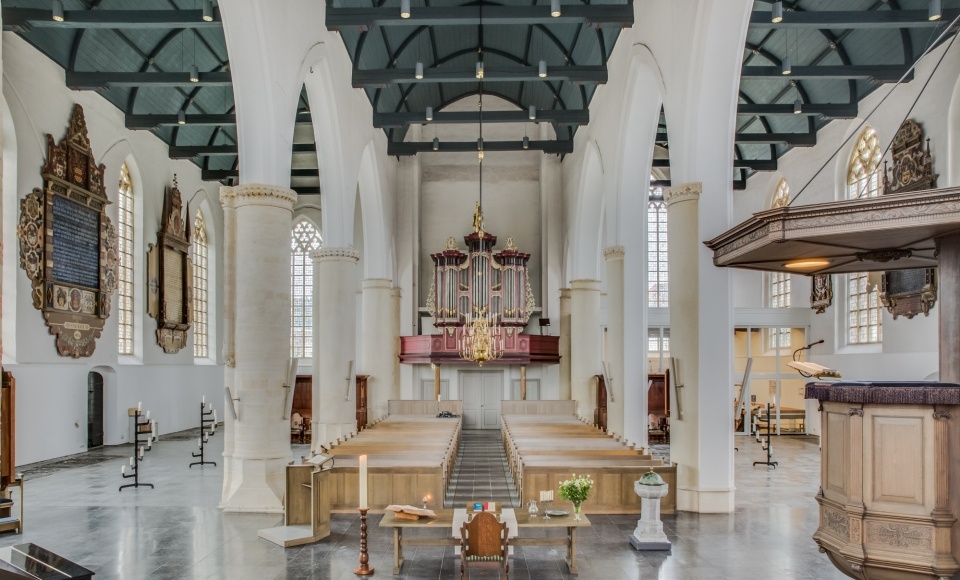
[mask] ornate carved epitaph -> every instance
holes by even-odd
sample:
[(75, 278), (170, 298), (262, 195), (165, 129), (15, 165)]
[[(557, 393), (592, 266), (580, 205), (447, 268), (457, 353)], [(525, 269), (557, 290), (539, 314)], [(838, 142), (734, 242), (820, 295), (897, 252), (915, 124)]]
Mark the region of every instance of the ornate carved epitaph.
[[(883, 189), (884, 194), (902, 193), (936, 188), (938, 175), (933, 172), (929, 138), (924, 141), (922, 127), (913, 120), (907, 119), (902, 123), (891, 144), (892, 162), (889, 179), (885, 169)], [(936, 301), (937, 291), (936, 268), (885, 271), (882, 275), (879, 296), (882, 303), (896, 320), (901, 314), (910, 319), (921, 311), (926, 317)]]
[[(179, 352), (186, 344), (188, 332), (191, 326), (192, 266), (190, 259), (190, 229), (186, 223), (180, 194), (175, 175), (173, 187), (165, 192), (161, 226), (156, 246), (151, 244), (148, 253), (148, 313), (157, 320), (158, 327), (156, 333), (158, 344), (168, 354)], [(189, 206), (185, 212), (189, 216)]]
[(47, 135), (47, 158), (41, 173), (44, 184), (43, 190), (36, 188), (21, 201), (17, 233), (20, 244), (20, 264), (31, 281), (33, 306), (42, 312), (60, 355), (76, 358), (91, 356), (109, 314), (112, 293), (116, 288), (118, 271), (117, 232), (105, 212), (108, 202), (104, 186), (104, 165), (97, 165), (92, 154), (82, 107), (75, 105), (66, 137), (58, 145), (51, 135)]
[(833, 295), (832, 282), (832, 276), (828, 274), (817, 274), (812, 276), (811, 293), (811, 307), (818, 314), (824, 313), (828, 307), (832, 304)]

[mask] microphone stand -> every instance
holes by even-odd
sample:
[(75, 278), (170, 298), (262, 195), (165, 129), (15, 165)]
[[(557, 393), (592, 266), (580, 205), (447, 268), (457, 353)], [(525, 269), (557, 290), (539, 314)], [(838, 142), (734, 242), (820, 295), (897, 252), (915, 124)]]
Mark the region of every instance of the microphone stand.
[[(796, 349), (793, 353), (792, 358), (794, 362), (799, 362), (799, 355), (802, 351), (811, 349), (811, 347), (818, 344), (821, 344), (825, 341), (822, 339), (820, 340), (809, 344), (803, 347)], [(815, 375), (808, 374), (798, 369), (794, 369), (802, 376), (806, 378), (811, 378)]]

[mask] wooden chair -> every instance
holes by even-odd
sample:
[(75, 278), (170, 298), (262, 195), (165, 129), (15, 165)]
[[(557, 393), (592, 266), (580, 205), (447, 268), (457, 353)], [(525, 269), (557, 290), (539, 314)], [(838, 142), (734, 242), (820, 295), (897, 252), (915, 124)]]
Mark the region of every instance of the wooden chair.
[(469, 576), (468, 568), (481, 567), (495, 567), (500, 569), (504, 580), (508, 579), (509, 566), (508, 561), (508, 532), (506, 523), (498, 521), (495, 515), (490, 512), (477, 512), (469, 522), (463, 524), (461, 528), (461, 579), (466, 580)]

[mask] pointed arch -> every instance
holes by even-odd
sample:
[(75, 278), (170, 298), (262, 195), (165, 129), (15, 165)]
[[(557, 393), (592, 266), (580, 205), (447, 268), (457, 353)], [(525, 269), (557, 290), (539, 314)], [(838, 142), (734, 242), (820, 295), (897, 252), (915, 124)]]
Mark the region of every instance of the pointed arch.
[(576, 221), (573, 225), (573, 242), (569, 250), (567, 280), (599, 280), (599, 262), (605, 199), (603, 194), (604, 172), (603, 162), (599, 148), (594, 140), (586, 144), (577, 195)]
[(392, 221), (387, 219), (388, 213), (385, 206), (390, 194), (384, 188), (389, 181), (385, 179), (381, 163), (377, 159), (374, 142), (371, 140), (364, 149), (360, 161), (358, 180), (358, 191), (362, 211), (364, 252), (364, 278), (394, 279), (392, 237)]
[(2, 354), (3, 362), (15, 362), (17, 357), (17, 291), (18, 250), (19, 245), (16, 233), (19, 211), (18, 174), (17, 170), (18, 156), (17, 136), (13, 118), (7, 101), (4, 97), (2, 101), (2, 190), (3, 234), (2, 257), (3, 261), (2, 276)]
[(136, 211), (135, 190), (128, 163), (125, 160), (120, 169), (117, 190), (117, 207), (118, 217), (117, 221), (119, 268), (118, 283), (118, 298), (119, 302), (117, 311), (118, 327), (118, 355), (134, 355), (136, 327), (134, 314), (137, 310), (134, 279), (135, 267), (135, 253), (134, 246), (138, 231), (135, 216)]
[[(857, 272), (846, 275), (846, 327), (848, 344), (869, 344), (882, 342), (882, 310), (877, 289), (869, 283), (867, 272)], [(865, 126), (853, 148), (847, 168), (846, 195), (848, 199), (880, 196), (880, 163), (883, 154), (876, 131), (871, 126)]]
[(874, 197), (880, 194), (880, 176), (878, 171), (883, 154), (876, 131), (871, 126), (866, 126), (854, 146), (848, 163), (846, 185), (847, 185), (846, 198), (853, 199), (868, 197)]
[(790, 199), (790, 188), (786, 179), (781, 177), (774, 191), (771, 204), (771, 208), (781, 208), (789, 205)]
[(291, 241), (291, 356), (301, 359), (313, 357), (313, 263), (310, 253), (323, 247), (323, 241), (315, 224), (308, 217), (302, 216), (293, 223)]
[(204, 215), (201, 209), (197, 209), (193, 222), (192, 243), (193, 289), (193, 314), (192, 318), (194, 331), (193, 341), (195, 358), (208, 358), (210, 353), (209, 344), (209, 243), (208, 232)]

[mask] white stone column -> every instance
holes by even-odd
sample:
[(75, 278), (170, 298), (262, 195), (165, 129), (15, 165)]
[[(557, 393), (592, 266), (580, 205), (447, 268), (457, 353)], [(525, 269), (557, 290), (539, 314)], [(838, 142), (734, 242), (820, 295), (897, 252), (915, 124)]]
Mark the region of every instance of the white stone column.
[(647, 196), (634, 195), (630, 190), (621, 200), (621, 212), (634, 217), (630, 227), (621, 227), (621, 237), (625, 250), (623, 274), (623, 337), (622, 378), (620, 390), (623, 396), (623, 434), (630, 443), (646, 446), (648, 437), (647, 420), (648, 409), (647, 376), (648, 325), (647, 258), (647, 231), (646, 222)]
[(560, 290), (559, 311), (559, 344), (560, 364), (559, 399), (568, 400), (572, 399), (571, 378), (571, 314), (570, 289), (564, 288)]
[(608, 314), (607, 335), (607, 359), (610, 384), (608, 384), (607, 429), (621, 436), (624, 435), (624, 286), (624, 246), (612, 246), (603, 250), (606, 261)]
[[(224, 237), (223, 250), (224, 260), (223, 273), (224, 319), (223, 324), (224, 332), (223, 349), (222, 353), (224, 362), (224, 386), (234, 393), (235, 344), (236, 256), (236, 228), (235, 193), (233, 187), (223, 186), (220, 190), (220, 199), (223, 207), (224, 221)], [(231, 474), (233, 470), (232, 459), (234, 451), (234, 421), (230, 420), (231, 415), (227, 408), (233, 404), (231, 398), (236, 395), (228, 396), (225, 391), (224, 400), (224, 481), (223, 490), (232, 488)]]
[(960, 339), (960, 236), (953, 235), (939, 239), (938, 274), (940, 288), (939, 317), (939, 378), (940, 382), (960, 383), (960, 353), (957, 346)]
[(355, 346), (356, 326), (356, 271), (359, 254), (352, 248), (325, 248), (311, 252), (314, 265), (313, 330), (314, 335), (312, 419), (312, 450), (317, 451), (323, 446), (356, 430), (356, 401), (352, 378), (348, 373), (357, 374)]
[(396, 302), (393, 295), (392, 279), (365, 279), (362, 283), (361, 305), (362, 345), (361, 359), (362, 363), (361, 373), (369, 376), (367, 396), (367, 415), (369, 422), (387, 415), (387, 400), (399, 398), (399, 378), (395, 375), (396, 363), (395, 345), (399, 343), (398, 324), (398, 312), (393, 308)]
[(291, 300), (289, 278), (290, 228), (296, 193), (286, 188), (257, 184), (245, 184), (233, 188), (235, 212), (233, 277), (235, 300), (233, 395), (238, 400), (239, 418), (232, 423), (233, 451), (219, 507), (229, 511), (282, 512), (285, 485), (284, 468), (290, 457), (289, 422), (281, 417), (286, 391), (283, 387), (289, 358)]
[(602, 372), (602, 352), (600, 318), (600, 280), (572, 280), (570, 284), (571, 338), (570, 368), (571, 384), (571, 398), (577, 402), (577, 415), (592, 421), (596, 407), (596, 388), (594, 376)]
[[(397, 172), (397, 247), (396, 254), (397, 262), (398, 306), (400, 335), (409, 336), (418, 334), (420, 298), (419, 281), (421, 161), (421, 156), (407, 156), (401, 158)], [(419, 381), (416, 365), (398, 363), (401, 388), (401, 398), (419, 398)], [(421, 125), (410, 125), (410, 141), (417, 141), (421, 140)], [(399, 343), (396, 349), (399, 355)]]
[[(729, 397), (731, 377), (724, 368), (717, 369), (718, 377), (710, 367), (711, 344), (703, 344), (701, 324), (708, 310), (729, 308), (729, 304), (718, 304), (711, 302), (706, 288), (701, 287), (699, 254), (703, 251), (699, 233), (699, 201), (702, 187), (700, 183), (689, 183), (669, 188), (665, 196), (668, 207), (669, 257), (669, 295), (671, 342), (671, 355), (676, 359), (678, 371), (671, 379), (677, 395), (671, 399), (671, 461), (677, 464), (677, 501), (679, 510), (699, 512), (728, 512), (733, 510), (733, 487), (714, 484), (732, 475), (721, 468), (728, 462), (720, 460), (729, 456), (732, 463), (732, 402)], [(731, 329), (712, 329), (733, 333)]]

